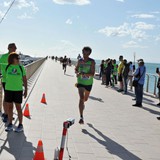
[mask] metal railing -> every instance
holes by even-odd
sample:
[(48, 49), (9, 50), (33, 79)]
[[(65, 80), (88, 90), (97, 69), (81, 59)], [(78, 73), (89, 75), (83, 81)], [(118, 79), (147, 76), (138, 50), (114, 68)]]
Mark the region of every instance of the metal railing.
[[(156, 97), (157, 93), (157, 88), (158, 76), (153, 74), (148, 74), (147, 72), (146, 77), (146, 86), (145, 90), (147, 93), (151, 93), (155, 95)], [(154, 86), (153, 84), (154, 82)]]

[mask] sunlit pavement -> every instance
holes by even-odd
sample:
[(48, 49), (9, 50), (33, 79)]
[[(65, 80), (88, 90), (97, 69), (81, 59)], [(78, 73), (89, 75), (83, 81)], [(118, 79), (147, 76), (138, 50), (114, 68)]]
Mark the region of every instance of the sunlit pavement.
[[(138, 108), (132, 107), (133, 101), (132, 93), (129, 95), (124, 95), (114, 90), (114, 88), (104, 88), (99, 80), (95, 80), (91, 95), (85, 106), (85, 125), (79, 125), (78, 100), (78, 94), (77, 89), (75, 86), (76, 80), (73, 67), (68, 67), (66, 75), (63, 74), (62, 67), (59, 63), (53, 62), (51, 59), (45, 62), (44, 67), (36, 84), (28, 99), (29, 107), (31, 115), (31, 119), (24, 117), (24, 132), (18, 134), (13, 132), (9, 133), (3, 131), (0, 137), (0, 143), (1, 147), (0, 152), (0, 160), (31, 160), (33, 157), (37, 146), (38, 140), (42, 139), (45, 158), (48, 160), (53, 160), (54, 156), (54, 149), (60, 146), (63, 124), (65, 120), (71, 117), (75, 118), (76, 120), (75, 124), (69, 129), (68, 138), (68, 144), (69, 152), (73, 160), (141, 160), (139, 159), (148, 160), (160, 160), (160, 122), (156, 118), (159, 113), (160, 116), (160, 110), (156, 105), (157, 99), (146, 96), (143, 104), (143, 108)], [(40, 104), (43, 92), (46, 96), (47, 104)], [(68, 154), (65, 148), (64, 160), (68, 160)], [(16, 111), (14, 117), (17, 119)]]

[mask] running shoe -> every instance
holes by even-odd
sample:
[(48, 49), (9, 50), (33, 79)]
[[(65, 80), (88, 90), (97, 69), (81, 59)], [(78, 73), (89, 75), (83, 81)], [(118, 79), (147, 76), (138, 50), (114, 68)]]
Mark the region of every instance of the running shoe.
[(8, 120), (8, 115), (5, 114), (2, 118), (2, 119), (5, 124)]
[(16, 127), (15, 132), (19, 133), (22, 132), (23, 132), (23, 125), (21, 124), (19, 124), (17, 128)]
[(13, 131), (13, 125), (12, 124), (8, 124), (8, 125), (5, 130), (7, 132)]
[(5, 117), (6, 114), (4, 112), (1, 116), (2, 118)]
[(79, 122), (80, 124), (84, 124), (84, 119), (82, 118), (80, 118)]

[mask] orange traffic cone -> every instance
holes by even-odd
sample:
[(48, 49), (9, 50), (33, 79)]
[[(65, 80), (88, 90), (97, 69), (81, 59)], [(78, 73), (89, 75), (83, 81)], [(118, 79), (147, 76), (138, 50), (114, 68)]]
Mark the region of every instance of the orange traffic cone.
[(27, 117), (30, 117), (29, 106), (29, 104), (27, 102), (23, 115)]
[(41, 100), (41, 103), (47, 104), (45, 96), (45, 94), (44, 92)]
[(44, 155), (43, 148), (43, 144), (41, 140), (39, 140), (36, 152), (35, 153), (33, 160), (45, 160)]

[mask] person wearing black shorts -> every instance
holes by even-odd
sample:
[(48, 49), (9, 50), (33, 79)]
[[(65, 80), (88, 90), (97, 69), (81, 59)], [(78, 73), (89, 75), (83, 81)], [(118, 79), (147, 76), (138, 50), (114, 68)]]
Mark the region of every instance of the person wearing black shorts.
[(5, 89), (5, 101), (7, 104), (8, 111), (8, 115), (9, 123), (5, 130), (6, 131), (8, 132), (13, 130), (12, 120), (13, 118), (13, 109), (14, 103), (18, 114), (19, 124), (17, 128), (14, 130), (17, 132), (22, 132), (23, 130), (23, 126), (22, 122), (23, 118), (21, 105), (22, 101), (23, 93), (23, 84), (25, 89), (24, 94), (24, 98), (26, 98), (27, 94), (27, 83), (26, 72), (23, 66), (21, 65), (20, 64), (19, 59), (19, 55), (15, 53), (11, 53), (8, 59), (8, 65), (6, 66), (5, 73), (6, 80)]
[(89, 57), (92, 51), (93, 50), (89, 47), (84, 47), (82, 51), (83, 55), (83, 58), (79, 60), (75, 69), (75, 72), (77, 76), (77, 83), (76, 85), (78, 89), (79, 95), (79, 108), (80, 118), (79, 122), (80, 124), (84, 124), (84, 117), (83, 113), (84, 111), (85, 103), (88, 99), (92, 88), (93, 82), (93, 77), (95, 73), (95, 61)]

